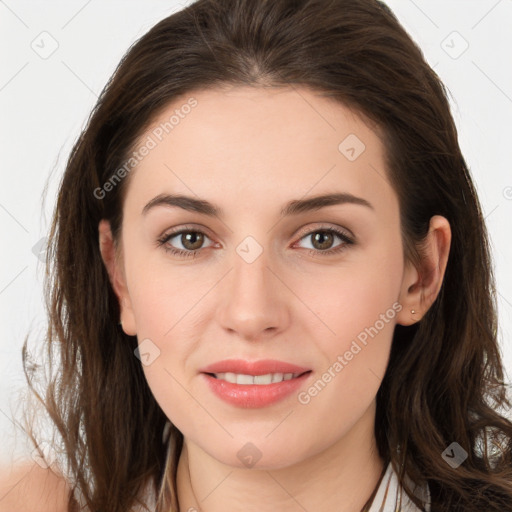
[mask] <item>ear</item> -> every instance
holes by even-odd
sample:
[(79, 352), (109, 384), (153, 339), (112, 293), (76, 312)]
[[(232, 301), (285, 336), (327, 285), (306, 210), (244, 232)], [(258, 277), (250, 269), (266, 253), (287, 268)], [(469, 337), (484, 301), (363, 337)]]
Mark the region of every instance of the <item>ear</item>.
[(414, 324), (422, 318), (436, 299), (441, 288), (445, 272), (449, 254), (451, 239), (451, 231), (449, 221), (442, 216), (436, 215), (431, 218), (428, 233), (422, 248), (422, 257), (419, 270), (410, 261), (406, 262), (399, 301), (403, 308), (397, 316), (397, 323), (406, 326)]
[(121, 315), (120, 321), (124, 332), (128, 335), (136, 336), (135, 319), (131, 302), (126, 283), (122, 254), (116, 250), (109, 222), (104, 219), (100, 221), (98, 228), (99, 234), (99, 246), (102, 259), (108, 272), (109, 278), (120, 305)]

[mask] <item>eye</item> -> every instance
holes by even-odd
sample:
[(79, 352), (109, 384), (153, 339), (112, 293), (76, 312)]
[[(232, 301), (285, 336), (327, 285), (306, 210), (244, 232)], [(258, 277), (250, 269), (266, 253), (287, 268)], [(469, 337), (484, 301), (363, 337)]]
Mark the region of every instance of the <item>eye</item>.
[[(302, 236), (300, 240), (310, 240), (312, 246), (309, 250), (310, 254), (317, 255), (330, 255), (338, 253), (347, 248), (347, 246), (354, 244), (353, 238), (347, 233), (339, 229), (330, 227), (328, 228), (321, 227), (309, 232)], [(337, 237), (342, 242), (333, 247), (333, 243)]]
[[(307, 248), (310, 254), (315, 255), (327, 256), (339, 253), (355, 243), (352, 237), (347, 233), (340, 229), (329, 227), (320, 227), (303, 235), (299, 240), (311, 240), (312, 248)], [(157, 242), (159, 246), (163, 247), (165, 251), (180, 257), (194, 257), (202, 250), (205, 240), (210, 238), (201, 230), (189, 228), (182, 228), (181, 230), (164, 234)], [(331, 246), (337, 237), (342, 242), (333, 247)], [(171, 242), (174, 238), (176, 240), (172, 245)], [(173, 244), (181, 245), (181, 247), (177, 247)], [(213, 242), (208, 247), (214, 246)]]
[[(202, 248), (205, 238), (209, 238), (205, 233), (199, 230), (183, 229), (176, 232), (168, 233), (158, 240), (158, 245), (163, 247), (166, 251), (179, 256), (190, 257), (194, 257)], [(176, 243), (180, 244), (181, 248), (177, 248), (169, 243), (174, 239), (176, 239)]]

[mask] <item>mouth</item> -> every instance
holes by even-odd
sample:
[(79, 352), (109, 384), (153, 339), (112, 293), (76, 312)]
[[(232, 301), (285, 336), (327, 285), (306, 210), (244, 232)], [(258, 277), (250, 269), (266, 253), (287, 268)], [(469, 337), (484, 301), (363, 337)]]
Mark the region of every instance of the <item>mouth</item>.
[(212, 393), (230, 405), (245, 408), (262, 408), (284, 400), (305, 385), (311, 378), (312, 370), (289, 362), (277, 360), (257, 360), (229, 359), (216, 362), (198, 370)]
[[(252, 364), (243, 363), (241, 368), (233, 368), (232, 362), (230, 368), (226, 368), (226, 362), (218, 363), (219, 368), (206, 368), (214, 371), (202, 371), (201, 374), (207, 386), (214, 395), (232, 406), (243, 408), (262, 408), (276, 404), (292, 396), (308, 383), (311, 378), (312, 370), (305, 369), (280, 362), (271, 364), (266, 363)], [(233, 370), (238, 369), (238, 371), (220, 371), (229, 369)], [(295, 371), (277, 371), (278, 369), (291, 370)]]
[(303, 375), (311, 373), (311, 369), (304, 372), (290, 373), (282, 373), (280, 372), (257, 375), (244, 374), (231, 372), (225, 372), (213, 373), (203, 372), (212, 377), (232, 384), (245, 385), (267, 385), (295, 379)]

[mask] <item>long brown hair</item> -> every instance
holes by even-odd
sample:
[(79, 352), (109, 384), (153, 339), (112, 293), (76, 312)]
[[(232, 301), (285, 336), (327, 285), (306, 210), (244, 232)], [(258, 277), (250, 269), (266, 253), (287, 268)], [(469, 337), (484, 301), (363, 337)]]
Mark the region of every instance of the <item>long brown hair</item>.
[[(306, 87), (335, 100), (377, 123), (385, 143), (388, 176), (399, 198), (405, 256), (417, 264), (420, 258), (419, 249), (433, 215), (446, 216), (452, 228), (452, 243), (443, 285), (434, 304), (420, 321), (411, 327), (396, 326), (388, 367), (378, 392), (375, 433), (381, 458), (391, 461), (406, 492), (419, 507), (423, 506), (404, 480), (406, 474), (416, 483), (428, 482), (434, 511), (501, 512), (512, 507), (512, 424), (498, 409), (510, 409), (498, 344), (494, 280), (487, 232), (471, 177), (460, 149), (445, 87), (387, 6), (375, 0), (200, 0), (160, 22), (130, 48), (102, 93), (71, 154), (60, 187), (49, 240), (46, 287), (49, 321), (46, 350), (59, 357), (59, 367), (41, 398), (62, 439), (67, 465), (77, 491), (91, 511), (128, 511), (150, 481), (158, 495), (157, 511), (177, 511), (176, 470), (184, 436), (172, 425), (168, 451), (161, 444), (166, 417), (152, 395), (134, 351), (138, 342), (119, 328), (119, 305), (100, 255), (98, 243), (98, 221), (110, 220), (115, 240), (121, 231), (123, 198), (130, 180), (128, 175), (104, 194), (98, 193), (129, 158), (146, 127), (171, 102), (199, 90), (226, 85)], [(456, 470), (446, 463), (441, 454), (454, 441), (468, 453), (467, 458)], [(23, 356), (26, 377), (32, 387), (25, 340)]]

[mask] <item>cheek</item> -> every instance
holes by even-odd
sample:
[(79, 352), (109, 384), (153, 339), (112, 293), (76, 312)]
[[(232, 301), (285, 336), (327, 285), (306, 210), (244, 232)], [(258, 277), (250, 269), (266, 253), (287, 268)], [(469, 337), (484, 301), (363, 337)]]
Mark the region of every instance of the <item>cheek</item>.
[(127, 245), (125, 265), (129, 295), (139, 338), (148, 337), (157, 340), (162, 339), (171, 332), (185, 323), (206, 290), (203, 290), (208, 284), (199, 273), (184, 265), (178, 264), (167, 258), (164, 249), (143, 248), (148, 242), (141, 235), (139, 240), (133, 236), (129, 240), (127, 235)]
[(392, 247), (382, 247), (367, 253), (359, 252), (353, 256), (349, 262), (334, 266), (298, 276), (294, 277), (294, 289), (307, 305), (312, 305), (313, 312), (330, 328), (332, 335), (343, 338), (354, 336), (359, 331), (374, 324), (398, 300), (403, 272), (400, 252)]
[(348, 367), (343, 371), (344, 377), (338, 381), (349, 379), (343, 385), (350, 385), (360, 380), (357, 375), (368, 374), (370, 369), (381, 379), (384, 374), (390, 349), (397, 314), (402, 308), (398, 301), (401, 284), (402, 272), (401, 245), (383, 245), (367, 252), (362, 251), (350, 257), (350, 263), (345, 263), (295, 278), (293, 288), (314, 314), (308, 314), (305, 328), (308, 337), (315, 340), (317, 347), (324, 356), (324, 364), (326, 369), (338, 360), (338, 356), (342, 356)]
[[(360, 417), (373, 401), (386, 371), (397, 314), (402, 307), (398, 302), (402, 272), (400, 253), (392, 248), (361, 256), (356, 263), (316, 275), (314, 279), (296, 280), (296, 286), (301, 282), (305, 285), (300, 290), (305, 303), (313, 305), (312, 309), (318, 317), (309, 315), (306, 335), (315, 340), (316, 350), (323, 354), (323, 364), (318, 370), (316, 378), (298, 398), (305, 410), (311, 413), (309, 418), (325, 417), (330, 419), (324, 434), (333, 438), (345, 431)], [(315, 292), (310, 291), (313, 284)]]
[(177, 401), (185, 401), (190, 399), (179, 383), (188, 386), (188, 380), (194, 373), (191, 357), (200, 345), (206, 321), (211, 319), (212, 306), (215, 302), (214, 288), (219, 279), (209, 268), (188, 267), (165, 262), (161, 257), (152, 259), (146, 255), (137, 256), (134, 252), (130, 265), (126, 265), (130, 298), (136, 326), (138, 342), (141, 350), (143, 342), (152, 357), (152, 363), (142, 367), (156, 399), (161, 403), (174, 396)]
[(200, 409), (192, 411), (195, 402), (191, 399), (190, 382), (193, 368), (189, 368), (190, 356), (196, 349), (200, 339), (197, 329), (201, 307), (201, 297), (205, 295), (212, 286), (194, 277), (187, 277), (186, 273), (171, 270), (167, 265), (145, 265), (136, 266), (136, 278), (132, 282), (130, 293), (135, 319), (140, 353), (146, 352), (150, 354), (149, 363), (142, 366), (148, 385), (156, 401), (178, 429), (189, 430), (188, 417), (202, 418)]
[(138, 335), (150, 337), (164, 341), (175, 337), (180, 332), (183, 339), (187, 338), (186, 332), (197, 327), (204, 317), (204, 310), (207, 304), (211, 308), (215, 285), (220, 278), (210, 270), (200, 271), (183, 267), (174, 269), (162, 264), (151, 269), (140, 271), (130, 291), (130, 297), (136, 321)]

